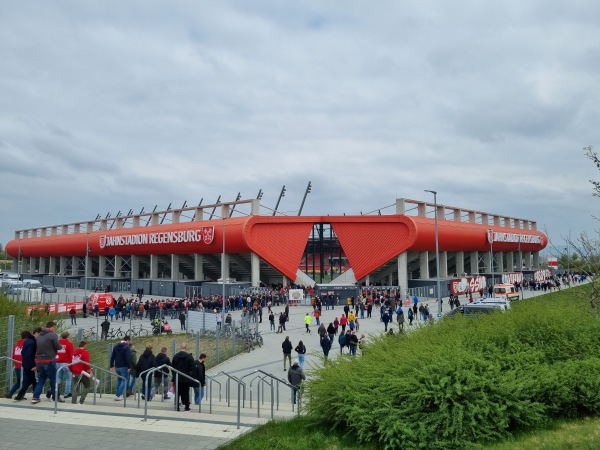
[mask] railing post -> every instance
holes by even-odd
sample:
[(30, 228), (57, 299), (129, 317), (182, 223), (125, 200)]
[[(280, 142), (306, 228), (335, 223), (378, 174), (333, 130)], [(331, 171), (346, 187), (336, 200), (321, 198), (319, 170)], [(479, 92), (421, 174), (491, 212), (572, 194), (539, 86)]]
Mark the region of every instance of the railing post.
[[(12, 353), (14, 345), (14, 337), (15, 319), (15, 315), (9, 315), (8, 326), (7, 347), (6, 351), (6, 355), (12, 357)], [(13, 383), (13, 372), (12, 368), (14, 363), (9, 359), (7, 359), (6, 366), (6, 371), (7, 391), (12, 387)]]

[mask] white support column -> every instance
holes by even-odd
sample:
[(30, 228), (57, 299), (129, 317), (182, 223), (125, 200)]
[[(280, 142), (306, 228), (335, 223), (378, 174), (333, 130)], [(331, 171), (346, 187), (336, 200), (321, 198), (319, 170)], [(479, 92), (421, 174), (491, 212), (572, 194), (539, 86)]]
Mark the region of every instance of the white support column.
[(78, 271), (79, 261), (78, 257), (74, 256), (70, 259), (72, 259), (71, 266), (71, 275), (76, 276), (74, 275), (78, 275)]
[(131, 279), (134, 280), (138, 280), (139, 278), (139, 259), (140, 257), (136, 255), (131, 255)]
[(396, 199), (396, 214), (405, 214), (405, 200), (403, 199)]
[(484, 265), (485, 267), (484, 269), (485, 273), (491, 273), (492, 269), (492, 263), (489, 252), (485, 252), (483, 256)]
[(180, 255), (176, 254), (172, 254), (171, 257), (171, 279), (174, 280), (179, 280), (180, 278), (180, 272), (179, 265)]
[(440, 273), (437, 277), (444, 278), (448, 277), (448, 252), (446, 251), (441, 251), (439, 252), (440, 258)]
[(159, 256), (157, 255), (152, 254), (151, 256), (150, 254), (150, 279), (157, 279), (158, 277), (158, 266)]
[(455, 252), (456, 270), (458, 278), (459, 277), (461, 277), (465, 272), (465, 256), (463, 251), (457, 251), (459, 252)]
[(254, 253), (250, 253), (251, 263), (251, 282), (253, 287), (259, 287), (260, 285), (260, 261), (259, 256)]
[(370, 275), (367, 275), (364, 280), (365, 280), (365, 285), (368, 286), (370, 285)]
[(56, 261), (57, 261), (56, 257), (49, 257), (49, 262), (48, 273), (51, 274), (56, 274)]
[(532, 263), (531, 252), (523, 252), (523, 259), (524, 259), (523, 263), (525, 267), (529, 270), (533, 270), (534, 267), (533, 267)]
[(114, 261), (114, 277), (117, 278), (121, 278), (122, 260), (122, 256), (116, 255)]
[(64, 275), (68, 275), (66, 274), (67, 258), (65, 257), (60, 257), (59, 268), (59, 273), (64, 276)]
[(401, 253), (398, 257), (397, 263), (398, 271), (398, 276), (399, 284), (401, 288), (403, 295), (406, 295), (408, 282), (408, 255), (406, 251)]
[(85, 257), (84, 255), (84, 277), (88, 277), (88, 278), (92, 276), (92, 258), (90, 255), (86, 255)]
[(471, 273), (472, 275), (478, 272), (479, 272), (478, 262), (479, 256), (477, 251), (473, 252), (469, 252), (470, 266)]
[(497, 270), (493, 271), (501, 274), (505, 272), (504, 265), (504, 253), (502, 252), (497, 252), (496, 254), (495, 252), (495, 257), (497, 266)]
[[(98, 276), (101, 277), (106, 277), (106, 265), (107, 267), (106, 261), (106, 257), (101, 255), (98, 256), (99, 266), (99, 271)], [(115, 273), (114, 277), (118, 276)]]
[(423, 279), (430, 279), (429, 268), (429, 252), (425, 251), (419, 253), (420, 273), (420, 278)]
[(30, 258), (26, 258), (28, 267), (28, 271), (26, 272), (31, 273), (29, 274), (35, 273), (35, 269), (36, 259), (35, 257), (28, 257)]
[(40, 257), (39, 260), (39, 273), (41, 274), (45, 274), (46, 272), (46, 260), (44, 257)]
[(510, 251), (511, 252), (506, 252), (505, 262), (506, 262), (507, 271), (509, 272), (513, 272), (515, 271), (514, 262), (514, 252)]
[(537, 269), (540, 266), (539, 261), (539, 252), (533, 252), (532, 255), (532, 267)]
[(204, 276), (203, 263), (204, 259), (203, 255), (194, 254), (194, 279), (199, 281), (203, 281), (204, 280)]

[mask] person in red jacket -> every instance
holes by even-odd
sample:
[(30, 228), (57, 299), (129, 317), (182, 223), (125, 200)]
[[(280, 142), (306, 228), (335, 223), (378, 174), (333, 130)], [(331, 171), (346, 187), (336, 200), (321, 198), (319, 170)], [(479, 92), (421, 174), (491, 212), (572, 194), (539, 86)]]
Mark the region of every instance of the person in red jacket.
[[(75, 378), (75, 387), (72, 393), (72, 403), (76, 405), (79, 388), (82, 385), (82, 390), (79, 402), (79, 404), (83, 404), (87, 395), (90, 390), (90, 383), (93, 378), (93, 374), (92, 367), (80, 362), (70, 367), (71, 371)], [(78, 349), (73, 353), (73, 362), (77, 362), (81, 361), (89, 363), (90, 361), (90, 355), (86, 348), (87, 344), (84, 340), (79, 343)]]
[(341, 318), (340, 319), (340, 324), (342, 329), (342, 333), (345, 333), (345, 329), (348, 322), (348, 320), (345, 314), (342, 314)]
[[(64, 398), (66, 399), (71, 397), (71, 392), (72, 376), (70, 368), (60, 370), (60, 368), (72, 363), (74, 351), (75, 351), (74, 346), (69, 339), (69, 331), (64, 331), (61, 335), (59, 342), (63, 349), (57, 351), (56, 359), (57, 375), (57, 386), (60, 386), (64, 378), (65, 381)], [(63, 402), (60, 396), (60, 392), (57, 392), (58, 402)], [(51, 393), (49, 389), (46, 393), (47, 398), (51, 398)]]
[(15, 378), (15, 383), (9, 391), (7, 398), (11, 398), (15, 393), (21, 386), (21, 376), (22, 372), (21, 367), (22, 358), (21, 353), (25, 339), (30, 333), (27, 331), (23, 331), (21, 334), (21, 338), (14, 346), (11, 358), (19, 362), (14, 362)]

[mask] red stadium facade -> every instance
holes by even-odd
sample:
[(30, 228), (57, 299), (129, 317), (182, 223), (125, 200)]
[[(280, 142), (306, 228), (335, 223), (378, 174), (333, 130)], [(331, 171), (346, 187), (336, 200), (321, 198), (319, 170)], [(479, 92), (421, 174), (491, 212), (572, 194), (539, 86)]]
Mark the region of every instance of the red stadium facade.
[[(258, 214), (258, 200), (166, 211), (17, 231), (14, 239), (6, 245), (6, 251), (23, 263), (20, 272), (77, 275), (81, 270), (81, 258), (88, 276), (100, 276), (182, 280), (213, 280), (231, 277), (251, 282), (255, 286), (277, 282), (295, 282), (303, 285), (326, 281), (341, 283), (376, 282), (406, 286), (414, 279), (426, 280), (435, 277), (435, 231), (432, 204), (413, 200), (397, 199), (396, 214), (348, 216), (266, 216)], [(436, 204), (437, 209), (440, 259), (440, 277), (446, 278), (465, 273), (500, 273), (535, 269), (539, 264), (539, 253), (547, 244), (547, 237), (536, 229), (535, 222)], [(250, 204), (251, 213), (238, 217), (230, 217), (233, 204)], [(221, 207), (220, 219), (202, 220), (208, 208)], [(182, 221), (187, 211), (195, 213), (192, 221)], [(413, 216), (405, 213), (406, 207), (412, 205)], [(171, 223), (161, 224), (167, 214)]]

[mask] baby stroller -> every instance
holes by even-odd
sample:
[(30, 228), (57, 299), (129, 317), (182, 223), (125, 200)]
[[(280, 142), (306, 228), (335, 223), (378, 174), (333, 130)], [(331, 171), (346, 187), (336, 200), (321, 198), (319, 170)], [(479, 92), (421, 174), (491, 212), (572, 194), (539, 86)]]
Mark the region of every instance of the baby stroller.
[(172, 332), (170, 324), (165, 320), (161, 320), (163, 321), (158, 321), (153, 325), (153, 329), (152, 331), (154, 335), (157, 335), (163, 333), (163, 332), (170, 335)]

